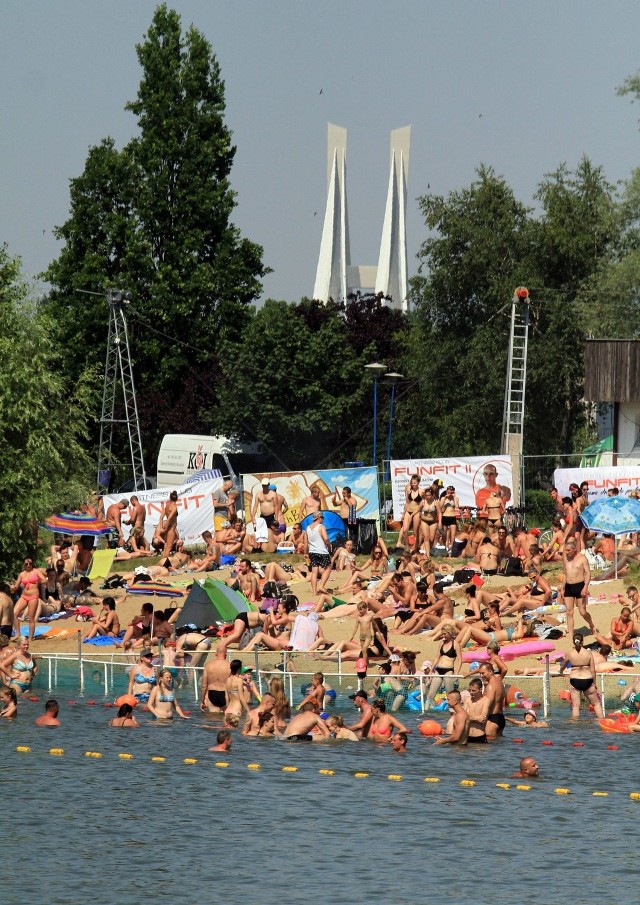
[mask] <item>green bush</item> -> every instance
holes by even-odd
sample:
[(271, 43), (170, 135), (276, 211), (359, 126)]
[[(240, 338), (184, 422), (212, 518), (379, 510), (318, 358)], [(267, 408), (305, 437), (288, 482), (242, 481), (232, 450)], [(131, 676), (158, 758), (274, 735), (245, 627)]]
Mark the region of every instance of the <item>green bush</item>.
[(548, 491), (540, 490), (529, 490), (526, 494), (526, 520), (527, 526), (531, 527), (536, 526), (544, 529), (550, 526), (555, 515), (555, 507)]

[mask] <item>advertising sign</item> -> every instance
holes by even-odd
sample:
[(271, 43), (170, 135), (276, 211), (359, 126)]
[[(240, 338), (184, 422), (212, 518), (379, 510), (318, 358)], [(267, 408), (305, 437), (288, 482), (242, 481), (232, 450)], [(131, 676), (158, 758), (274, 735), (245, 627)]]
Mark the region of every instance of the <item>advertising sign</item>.
[(475, 457), (429, 459), (391, 460), (390, 467), (392, 485), (393, 517), (395, 521), (400, 521), (404, 512), (405, 500), (405, 488), (414, 474), (419, 476), (422, 490), (438, 479), (443, 482), (443, 489), (450, 485), (454, 486), (461, 507), (475, 507), (481, 510), (493, 487), (500, 486), (502, 498), (507, 505), (512, 495), (512, 461), (510, 456), (481, 456)]
[[(155, 529), (159, 522), (170, 493), (175, 489), (178, 494), (178, 529), (180, 537), (186, 545), (202, 542), (201, 535), (204, 530), (214, 530), (214, 494), (222, 485), (222, 478), (209, 481), (185, 483), (179, 487), (165, 487), (125, 494), (108, 494), (104, 496), (104, 504), (105, 512), (111, 504), (135, 495), (146, 508), (145, 535), (148, 541), (151, 542)], [(126, 525), (123, 530), (125, 538), (129, 535)], [(129, 514), (123, 513), (123, 520), (128, 518)]]
[(290, 526), (299, 521), (303, 500), (311, 494), (311, 488), (315, 486), (320, 489), (321, 508), (325, 510), (338, 511), (341, 504), (334, 505), (333, 501), (335, 492), (339, 501), (344, 487), (350, 487), (357, 509), (357, 518), (379, 520), (379, 499), (376, 468), (372, 467), (363, 467), (280, 473), (268, 473), (246, 474), (242, 476), (245, 518), (249, 520), (255, 495), (260, 490), (262, 480), (266, 477), (284, 499), (287, 508), (284, 513), (286, 524)]
[(580, 484), (585, 481), (589, 483), (588, 497), (590, 501), (605, 497), (610, 489), (617, 488), (620, 495), (627, 496), (631, 490), (640, 490), (640, 465), (635, 466), (614, 466), (566, 468), (556, 469), (554, 473), (554, 484), (562, 497), (570, 497), (569, 487), (571, 483)]

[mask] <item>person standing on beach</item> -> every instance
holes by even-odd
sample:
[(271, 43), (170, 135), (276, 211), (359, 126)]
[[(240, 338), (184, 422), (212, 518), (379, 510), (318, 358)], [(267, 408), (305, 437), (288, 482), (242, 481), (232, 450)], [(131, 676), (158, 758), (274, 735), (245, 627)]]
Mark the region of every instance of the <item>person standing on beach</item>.
[(324, 591), (328, 579), (331, 572), (331, 565), (330, 542), (324, 524), (324, 516), (322, 511), (318, 510), (314, 514), (312, 523), (306, 529), (305, 551), (309, 557), (311, 568), (310, 582), (312, 595), (316, 597), (318, 590)]
[(160, 533), (164, 540), (163, 557), (168, 557), (171, 553), (176, 545), (179, 537), (177, 528), (178, 512), (177, 502), (178, 500), (178, 493), (174, 490), (169, 494), (169, 499), (165, 505), (162, 520), (162, 528)]
[(250, 522), (255, 526), (256, 515), (259, 513), (260, 517), (266, 522), (267, 529), (274, 524), (278, 524), (282, 522), (282, 514), (279, 510), (279, 501), (277, 492), (271, 489), (271, 483), (269, 478), (264, 478), (261, 483), (261, 488), (256, 494), (252, 503)]
[(117, 531), (118, 537), (117, 541), (119, 546), (123, 547), (125, 543), (122, 528), (122, 518), (123, 512), (129, 507), (129, 499), (124, 499), (110, 505), (106, 512), (105, 519), (106, 523)]
[(576, 541), (570, 539), (565, 542), (562, 559), (564, 574), (561, 595), (563, 597), (566, 609), (567, 634), (572, 637), (574, 632), (574, 606), (577, 606), (579, 612), (589, 627), (591, 633), (595, 634), (595, 628), (592, 617), (587, 610), (587, 605), (591, 576), (590, 567), (587, 559), (582, 552), (578, 552)]
[(130, 518), (124, 522), (131, 525), (131, 530), (129, 539), (133, 552), (145, 554), (149, 552), (149, 544), (144, 535), (144, 528), (146, 516), (146, 509), (144, 505), (139, 502), (139, 498), (135, 495), (131, 497), (131, 504), (134, 508)]
[(310, 494), (302, 500), (299, 517), (298, 521), (302, 521), (307, 515), (312, 515), (322, 508), (321, 490), (317, 484), (313, 484), (310, 489)]

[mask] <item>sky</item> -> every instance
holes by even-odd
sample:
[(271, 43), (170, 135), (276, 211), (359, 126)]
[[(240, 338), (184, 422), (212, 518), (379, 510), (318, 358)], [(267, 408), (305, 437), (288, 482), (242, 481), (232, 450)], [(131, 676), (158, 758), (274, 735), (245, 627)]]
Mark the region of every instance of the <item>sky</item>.
[[(238, 150), (230, 179), (238, 197), (234, 220), (244, 235), (264, 246), (264, 263), (274, 270), (264, 281), (264, 297), (296, 301), (313, 291), (326, 199), (326, 144), (328, 122), (348, 128), (347, 183), (352, 264), (377, 264), (387, 190), (391, 129), (412, 125), (407, 224), (409, 275), (418, 271), (417, 251), (427, 235), (416, 198), (429, 192), (443, 194), (468, 186), (481, 162), (503, 175), (521, 201), (531, 204), (539, 180), (564, 162), (573, 169), (585, 153), (614, 182), (625, 180), (640, 162), (639, 110), (627, 97), (616, 97), (616, 88), (640, 67), (640, 5), (636, 2), (478, 0), (270, 0), (176, 0), (169, 4), (181, 14), (184, 27), (192, 23), (210, 40), (226, 83), (227, 122)], [(135, 49), (150, 24), (156, 2), (123, 0), (2, 0), (0, 25), (0, 242), (22, 259), (25, 274), (32, 281), (60, 251), (52, 230), (69, 216), (69, 180), (82, 173), (88, 149), (110, 135), (121, 148), (136, 132), (136, 120), (123, 106), (135, 97), (141, 74)]]

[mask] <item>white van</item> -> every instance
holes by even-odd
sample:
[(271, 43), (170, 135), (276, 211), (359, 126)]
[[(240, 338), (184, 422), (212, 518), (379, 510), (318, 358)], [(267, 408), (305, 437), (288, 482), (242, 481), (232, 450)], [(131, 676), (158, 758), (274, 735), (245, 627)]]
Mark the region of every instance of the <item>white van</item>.
[(199, 469), (218, 469), (224, 477), (231, 476), (235, 481), (240, 474), (265, 471), (267, 467), (267, 457), (263, 448), (258, 444), (240, 443), (237, 439), (218, 436), (207, 436), (176, 434), (167, 434), (163, 438), (158, 456), (157, 467), (157, 487), (177, 486)]

